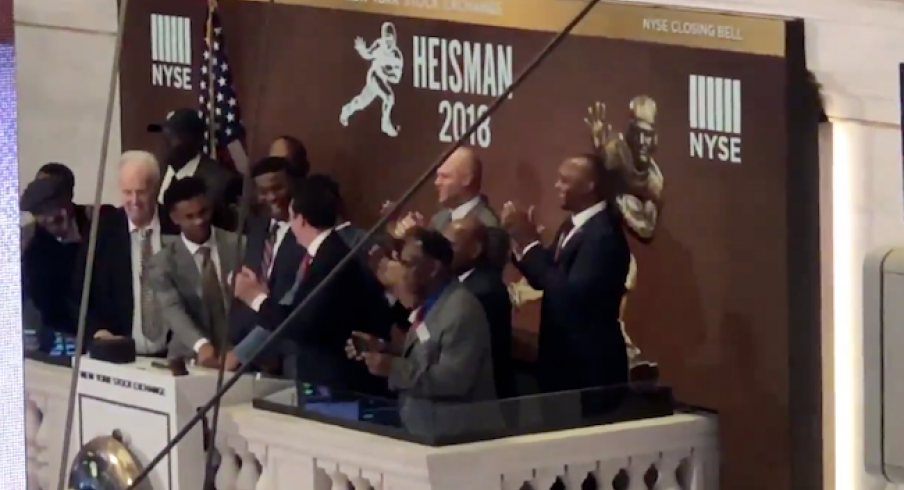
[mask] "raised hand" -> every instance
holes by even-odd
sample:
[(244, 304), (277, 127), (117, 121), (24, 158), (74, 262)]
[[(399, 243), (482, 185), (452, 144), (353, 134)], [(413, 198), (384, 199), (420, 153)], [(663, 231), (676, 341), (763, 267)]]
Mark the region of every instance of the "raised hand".
[(356, 37), (354, 41), (354, 45), (355, 49), (358, 53), (362, 54), (366, 52), (366, 44), (362, 37)]
[(610, 138), (612, 130), (612, 126), (606, 122), (606, 105), (598, 101), (588, 106), (588, 116), (583, 120), (590, 130), (593, 144), (595, 149), (600, 150), (606, 145)]
[(415, 212), (413, 213), (409, 213), (403, 218), (397, 222), (395, 227), (391, 234), (395, 239), (403, 239), (415, 228), (425, 226), (425, 218), (419, 213)]

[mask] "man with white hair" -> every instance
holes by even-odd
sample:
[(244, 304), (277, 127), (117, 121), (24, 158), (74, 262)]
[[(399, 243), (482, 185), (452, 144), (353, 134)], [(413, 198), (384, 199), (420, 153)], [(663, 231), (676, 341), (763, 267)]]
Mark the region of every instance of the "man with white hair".
[(145, 356), (164, 355), (166, 348), (167, 334), (164, 330), (165, 323), (156, 314), (153, 293), (143, 279), (143, 268), (152, 255), (161, 249), (161, 236), (173, 232), (166, 223), (162, 224), (156, 196), (161, 182), (160, 166), (153, 154), (143, 151), (127, 151), (120, 157), (119, 176), (121, 207), (109, 213), (100, 221), (89, 307), (89, 331), (93, 339), (115, 336), (130, 337), (135, 340), (137, 353)]

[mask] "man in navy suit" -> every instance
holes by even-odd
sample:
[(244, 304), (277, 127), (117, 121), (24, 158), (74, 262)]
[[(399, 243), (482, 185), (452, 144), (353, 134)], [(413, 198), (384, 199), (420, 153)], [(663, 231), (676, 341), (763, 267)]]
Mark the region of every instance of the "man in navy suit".
[(590, 154), (566, 159), (559, 167), (559, 176), (555, 186), (559, 192), (562, 208), (570, 214), (557, 232), (554, 242), (548, 247), (541, 245), (537, 227), (529, 213), (507, 202), (503, 211), (503, 224), (512, 239), (515, 264), (533, 288), (544, 292), (541, 308), (538, 361), (538, 381), (542, 392), (573, 390), (622, 384), (628, 382), (628, 366), (625, 342), (619, 325), (619, 308), (630, 263), (629, 247), (615, 208), (609, 204), (616, 182), (615, 178), (607, 173), (602, 157)]
[[(267, 284), (269, 290), (276, 298), (283, 298), (294, 284), (299, 265), (306, 252), (292, 236), (289, 223), (289, 210), (293, 189), (293, 180), (290, 174), (291, 164), (287, 159), (280, 157), (266, 157), (251, 168), (251, 175), (255, 184), (257, 198), (265, 214), (250, 218), (245, 229), (248, 239), (243, 265), (252, 271)], [(227, 354), (226, 367), (232, 371), (238, 364), (248, 362), (255, 347), (261, 344), (270, 333), (257, 325), (257, 315), (245, 305), (239, 305), (232, 311), (231, 326), (232, 341), (236, 348)], [(283, 342), (279, 349), (264, 361), (279, 357), (284, 361), (292, 357), (290, 342)], [(294, 366), (293, 361), (282, 366), (291, 370)]]

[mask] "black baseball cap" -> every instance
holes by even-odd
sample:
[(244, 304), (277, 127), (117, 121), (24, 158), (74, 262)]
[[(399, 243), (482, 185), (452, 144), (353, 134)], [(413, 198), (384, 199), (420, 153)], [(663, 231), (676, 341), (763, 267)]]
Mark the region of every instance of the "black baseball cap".
[(71, 202), (73, 195), (73, 187), (65, 177), (56, 175), (48, 175), (50, 176), (36, 179), (27, 186), (21, 197), (20, 204), (21, 211), (32, 213), (34, 215), (39, 215), (53, 211), (62, 207)]
[(157, 133), (162, 132), (164, 128), (168, 128), (176, 134), (185, 135), (202, 136), (206, 130), (206, 126), (199, 115), (198, 110), (189, 108), (179, 108), (169, 113), (164, 121), (159, 123), (152, 123), (147, 126), (148, 132)]

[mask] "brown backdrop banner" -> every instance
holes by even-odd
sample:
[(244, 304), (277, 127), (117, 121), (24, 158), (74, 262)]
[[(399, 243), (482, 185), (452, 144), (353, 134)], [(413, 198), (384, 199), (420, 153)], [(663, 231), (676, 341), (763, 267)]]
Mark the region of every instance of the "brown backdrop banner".
[[(647, 358), (660, 362), (664, 378), (682, 401), (718, 410), (723, 442), (723, 487), (790, 489), (788, 224), (786, 195), (788, 158), (786, 20), (623, 5), (601, 4), (471, 140), (486, 162), (485, 190), (497, 210), (507, 199), (536, 207), (539, 221), (553, 231), (563, 218), (553, 186), (559, 161), (591, 149), (585, 118), (590, 104), (604, 103), (615, 134), (628, 130), (630, 100), (645, 95), (655, 100), (655, 128), (660, 146), (653, 157), (664, 182), (658, 227), (651, 243), (631, 242), (638, 272), (625, 317), (627, 329)], [(398, 197), (438, 154), (469, 125), (580, 7), (582, 3), (551, 0), (293, 0), (275, 4), (252, 1), (221, 1), (227, 45), (254, 156), (261, 156), (270, 140), (280, 134), (298, 135), (306, 142), (315, 169), (338, 177), (356, 222), (372, 224), (383, 201)], [(197, 107), (206, 1), (134, 0), (128, 18), (122, 74), (123, 148), (157, 148), (157, 142), (144, 127), (177, 106)], [(536, 302), (524, 306), (518, 315), (519, 338), (536, 329)], [(429, 187), (418, 194), (411, 208), (433, 212), (435, 196)], [(268, 27), (264, 26), (267, 8), (272, 8)]]

